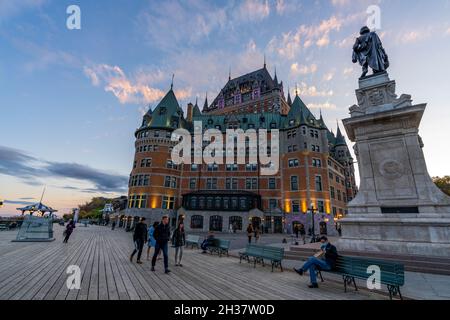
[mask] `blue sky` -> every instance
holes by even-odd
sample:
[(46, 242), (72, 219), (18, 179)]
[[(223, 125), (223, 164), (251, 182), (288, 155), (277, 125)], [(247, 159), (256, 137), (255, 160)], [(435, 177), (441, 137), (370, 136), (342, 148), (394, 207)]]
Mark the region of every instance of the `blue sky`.
[[(126, 185), (133, 158), (134, 131), (141, 121), (141, 116), (149, 106), (154, 107), (170, 86), (171, 76), (175, 72), (174, 88), (183, 108), (197, 97), (202, 105), (206, 91), (212, 100), (227, 80), (230, 67), (233, 77), (262, 67), (265, 53), (269, 71), (277, 70), (278, 78), (293, 92), (297, 84), (303, 99), (317, 115), (320, 108), (329, 127), (335, 129), (337, 120), (348, 117), (348, 108), (356, 102), (354, 93), (361, 70), (351, 63), (351, 48), (361, 26), (366, 25), (368, 5), (378, 5), (381, 9), (381, 28), (378, 32), (391, 61), (390, 78), (397, 80), (397, 94), (410, 93), (416, 103), (428, 102), (420, 133), (425, 143), (426, 158), (430, 175), (449, 175), (448, 166), (450, 132), (446, 127), (450, 118), (450, 94), (448, 76), (450, 72), (450, 0), (422, 1), (352, 1), (348, 0), (298, 1), (279, 0), (205, 1), (196, 0), (180, 1), (126, 1), (0, 0), (0, 107), (2, 123), (0, 129), (0, 197), (8, 201), (0, 214), (14, 213), (18, 203), (28, 203), (39, 199), (43, 186), (47, 184), (46, 203), (64, 212), (95, 195), (109, 195), (126, 194)], [(74, 3), (81, 8), (81, 30), (67, 30), (66, 25), (66, 8)]]

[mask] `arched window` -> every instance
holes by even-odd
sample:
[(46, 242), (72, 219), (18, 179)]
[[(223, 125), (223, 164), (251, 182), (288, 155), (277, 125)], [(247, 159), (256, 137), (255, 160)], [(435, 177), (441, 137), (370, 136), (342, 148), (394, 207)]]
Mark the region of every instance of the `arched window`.
[(191, 217), (191, 223), (190, 225), (191, 229), (203, 229), (203, 216), (199, 215), (195, 215)]
[(191, 209), (196, 209), (197, 207), (197, 197), (191, 197), (190, 201), (190, 205)]
[(221, 232), (222, 230), (223, 225), (223, 221), (222, 216), (215, 215), (210, 217), (210, 231), (212, 231)]

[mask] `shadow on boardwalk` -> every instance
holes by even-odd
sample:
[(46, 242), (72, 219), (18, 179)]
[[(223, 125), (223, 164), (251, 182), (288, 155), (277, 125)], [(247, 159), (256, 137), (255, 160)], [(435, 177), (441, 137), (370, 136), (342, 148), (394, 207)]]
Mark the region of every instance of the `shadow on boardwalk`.
[[(270, 272), (270, 268), (258, 267), (255, 269), (247, 263), (240, 264), (236, 258), (205, 255), (196, 250), (185, 249), (183, 260), (183, 267), (174, 267), (173, 262), (173, 251), (169, 249), (171, 274), (164, 275), (162, 261), (158, 261), (156, 272), (150, 272), (150, 262), (144, 260), (144, 265), (131, 264), (128, 259), (133, 247), (130, 234), (120, 230), (112, 231), (108, 228), (95, 226), (77, 227), (67, 245), (63, 245), (61, 237), (63, 229), (55, 225), (56, 241), (49, 243), (12, 243), (11, 240), (15, 238), (16, 232), (0, 232), (0, 299), (99, 300), (158, 299), (200, 299), (265, 300), (269, 299), (298, 300), (325, 299), (343, 300), (352, 299), (386, 299), (385, 296), (365, 291), (344, 293), (342, 285), (327, 281), (318, 289), (312, 290), (307, 288), (309, 277), (300, 277), (292, 272)], [(68, 276), (66, 270), (69, 265), (78, 265), (82, 272), (81, 286), (79, 290), (68, 290), (66, 283)]]

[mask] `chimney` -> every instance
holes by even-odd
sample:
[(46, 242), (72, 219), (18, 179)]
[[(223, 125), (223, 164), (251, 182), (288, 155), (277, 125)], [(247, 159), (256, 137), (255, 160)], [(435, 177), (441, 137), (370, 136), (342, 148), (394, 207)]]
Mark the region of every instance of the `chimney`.
[(191, 103), (190, 102), (187, 106), (187, 119), (185, 119), (189, 122), (192, 122), (193, 114), (193, 104)]

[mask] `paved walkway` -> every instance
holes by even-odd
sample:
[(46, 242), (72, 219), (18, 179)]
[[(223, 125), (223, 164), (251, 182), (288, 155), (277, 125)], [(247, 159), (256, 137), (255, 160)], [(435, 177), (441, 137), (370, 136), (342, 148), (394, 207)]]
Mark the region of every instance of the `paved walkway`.
[[(128, 258), (133, 247), (130, 234), (120, 230), (112, 231), (108, 228), (95, 226), (77, 227), (67, 245), (62, 244), (62, 228), (55, 225), (56, 241), (48, 243), (11, 243), (17, 232), (11, 231), (0, 232), (0, 299), (96, 300), (101, 299), (122, 300), (135, 299), (205, 299), (260, 300), (273, 299), (296, 300), (329, 299), (337, 300), (388, 299), (386, 296), (364, 290), (344, 294), (342, 284), (328, 281), (321, 285), (320, 289), (307, 289), (308, 277), (300, 277), (293, 272), (277, 272), (271, 273), (269, 268), (259, 266), (255, 269), (247, 263), (240, 264), (234, 257), (221, 257), (200, 254), (198, 250), (185, 250), (182, 267), (173, 267), (173, 251), (170, 250), (171, 268), (173, 272), (167, 276), (163, 272), (162, 260), (158, 262), (156, 273), (150, 271), (150, 263), (145, 261), (143, 265), (131, 264)], [(66, 270), (69, 265), (79, 265), (82, 271), (81, 290), (68, 290), (66, 283), (67, 277)]]

